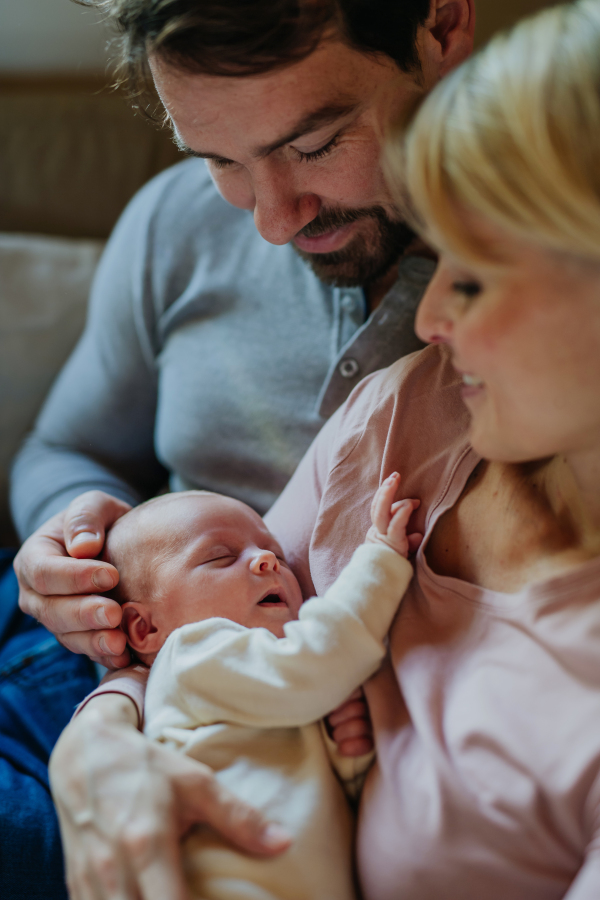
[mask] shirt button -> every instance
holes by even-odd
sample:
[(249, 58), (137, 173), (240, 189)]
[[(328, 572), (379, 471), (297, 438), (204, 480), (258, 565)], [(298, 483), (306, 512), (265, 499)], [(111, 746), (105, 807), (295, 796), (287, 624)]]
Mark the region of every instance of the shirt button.
[(344, 295), (341, 301), (341, 305), (342, 309), (348, 313), (354, 311), (356, 306), (356, 302), (355, 298), (351, 295)]
[(358, 362), (352, 358), (348, 358), (341, 361), (338, 367), (340, 374), (345, 378), (353, 378), (358, 373), (360, 368)]

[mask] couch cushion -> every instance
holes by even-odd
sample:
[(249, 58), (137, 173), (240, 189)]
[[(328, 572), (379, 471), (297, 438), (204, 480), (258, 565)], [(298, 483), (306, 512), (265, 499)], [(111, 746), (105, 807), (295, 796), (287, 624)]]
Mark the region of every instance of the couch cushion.
[(89, 287), (103, 246), (102, 241), (80, 240), (0, 233), (0, 544), (7, 544), (12, 539), (7, 500), (8, 471), (11, 459), (31, 426), (53, 380), (76, 342), (84, 324)]

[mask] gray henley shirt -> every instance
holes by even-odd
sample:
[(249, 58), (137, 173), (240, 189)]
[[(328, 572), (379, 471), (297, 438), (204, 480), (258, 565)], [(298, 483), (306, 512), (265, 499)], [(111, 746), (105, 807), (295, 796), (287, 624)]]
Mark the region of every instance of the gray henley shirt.
[(238, 497), (263, 514), (281, 491), (317, 432), (362, 377), (421, 347), (413, 331), (414, 312), (434, 267), (431, 261), (413, 256), (400, 262), (398, 281), (366, 322), (363, 289), (338, 289), (323, 285), (290, 245), (272, 246), (257, 233), (251, 213), (234, 208), (220, 197), (203, 162), (192, 158), (158, 175), (133, 198), (110, 238), (93, 285), (87, 324), (79, 343), (58, 378), (13, 467), (11, 502), (15, 523), (23, 539), (82, 491), (101, 489), (134, 504), (162, 489), (168, 478), (171, 490), (206, 489)]

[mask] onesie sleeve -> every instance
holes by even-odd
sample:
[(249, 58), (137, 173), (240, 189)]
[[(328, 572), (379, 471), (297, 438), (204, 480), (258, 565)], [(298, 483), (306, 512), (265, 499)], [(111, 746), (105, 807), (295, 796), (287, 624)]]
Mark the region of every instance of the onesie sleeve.
[(146, 686), (150, 670), (145, 665), (137, 664), (129, 667), (111, 672), (104, 676), (98, 687), (88, 695), (84, 699), (77, 707), (73, 717), (77, 716), (86, 705), (97, 696), (108, 693), (117, 693), (128, 697), (136, 708), (138, 715), (138, 726), (141, 731), (143, 727), (144, 717), (144, 702)]
[(384, 545), (361, 545), (337, 580), (322, 597), (310, 599), (301, 608), (298, 620), (285, 624), (285, 638), (276, 638), (264, 628), (248, 629), (224, 619), (212, 619), (181, 627), (169, 637), (152, 668), (146, 698), (146, 732), (151, 738), (167, 737), (165, 730), (171, 727), (188, 729), (224, 721), (249, 727), (299, 727), (318, 720), (343, 702), (351, 692), (376, 671), (386, 651), (384, 640), (412, 574), (411, 563)]

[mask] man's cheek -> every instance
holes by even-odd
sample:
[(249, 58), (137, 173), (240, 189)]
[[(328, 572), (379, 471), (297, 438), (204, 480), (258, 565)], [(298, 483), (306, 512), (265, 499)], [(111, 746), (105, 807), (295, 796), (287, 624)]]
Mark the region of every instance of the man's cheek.
[(207, 167), (213, 183), (224, 200), (236, 207), (252, 211), (255, 205), (255, 199), (253, 191), (244, 171), (230, 171), (218, 168), (207, 160)]

